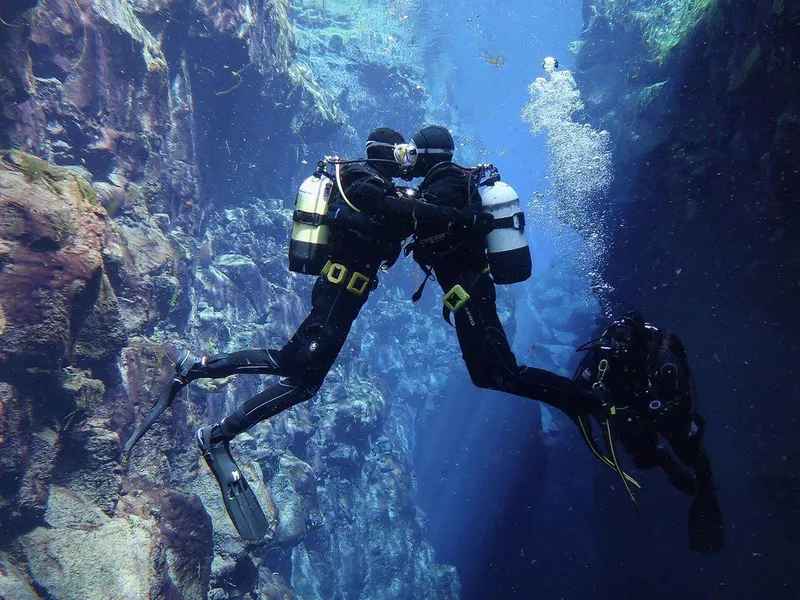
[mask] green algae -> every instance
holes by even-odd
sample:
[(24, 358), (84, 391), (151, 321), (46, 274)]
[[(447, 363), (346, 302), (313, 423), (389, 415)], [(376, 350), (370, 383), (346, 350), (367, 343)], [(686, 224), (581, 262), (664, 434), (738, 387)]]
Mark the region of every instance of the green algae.
[(752, 73), (752, 68), (760, 61), (762, 54), (760, 43), (756, 42), (742, 65), (736, 72), (731, 75), (727, 91), (731, 92), (735, 91), (745, 83)]
[(56, 166), (36, 156), (18, 150), (0, 151), (10, 162), (18, 168), (28, 182), (45, 185), (60, 196), (65, 194), (64, 182), (69, 179), (73, 179), (78, 189), (77, 209), (83, 212), (99, 205), (96, 193), (88, 181), (76, 173), (68, 169)]
[(54, 166), (46, 161), (35, 156), (18, 150), (11, 150), (5, 155), (20, 171), (29, 182), (34, 183), (42, 183), (51, 189), (59, 195), (63, 195), (64, 191), (61, 182), (67, 178), (67, 174), (65, 170)]
[(706, 18), (713, 18), (718, 10), (719, 0), (606, 0), (595, 5), (595, 14), (604, 16), (612, 27), (621, 26), (632, 19), (634, 23), (642, 32), (642, 38), (649, 54), (650, 60), (660, 65), (675, 47), (690, 34), (692, 30)]
[(96, 194), (90, 183), (84, 179), (76, 176), (77, 181), (77, 185), (80, 193), (83, 200), (87, 202), (93, 206), (97, 206), (98, 203)]

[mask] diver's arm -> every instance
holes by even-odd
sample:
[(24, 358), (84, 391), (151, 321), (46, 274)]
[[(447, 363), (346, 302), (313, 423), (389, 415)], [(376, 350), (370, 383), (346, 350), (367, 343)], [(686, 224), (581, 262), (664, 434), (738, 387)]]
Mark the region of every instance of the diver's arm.
[(481, 226), (491, 230), (492, 215), (479, 210), (471, 209), (458, 209), (447, 206), (439, 206), (414, 199), (388, 195), (382, 197), (376, 204), (376, 209), (380, 214), (410, 223), (414, 226), (418, 223), (426, 223), (436, 225), (445, 228), (450, 224), (469, 228)]
[(323, 216), (322, 223), (330, 227), (332, 231), (354, 230), (359, 231), (369, 231), (378, 224), (376, 219), (372, 216), (361, 212), (359, 213), (347, 212), (339, 208), (337, 208), (330, 211)]

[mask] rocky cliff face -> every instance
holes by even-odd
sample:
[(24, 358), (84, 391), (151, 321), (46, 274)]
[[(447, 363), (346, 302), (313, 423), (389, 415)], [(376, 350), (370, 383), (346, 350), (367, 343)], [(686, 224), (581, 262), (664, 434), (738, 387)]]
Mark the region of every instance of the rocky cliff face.
[[(191, 386), (125, 460), (120, 448), (171, 370), (162, 343), (179, 342), (205, 353), (284, 343), (306, 311), (310, 280), (286, 272), (285, 259), (290, 212), (285, 192), (302, 173), (302, 160), (314, 161), (333, 144), (355, 154), (355, 141), (373, 126), (387, 76), (403, 80), (391, 93), (399, 98), (417, 93), (386, 56), (345, 43), (366, 35), (377, 45), (394, 34), (390, 24), (357, 19), (341, 6), (310, 3), (294, 11), (285, 0), (206, 2), (102, 0), (44, 0), (0, 9), (0, 147), (12, 148), (0, 160), (0, 598), (31, 598), (456, 598), (459, 585), (454, 568), (435, 564), (423, 516), (416, 507), (412, 460), (414, 410), (373, 376), (373, 364), (398, 372), (406, 359), (396, 340), (378, 344), (361, 323), (318, 398), (252, 430), (234, 448), (274, 527), (262, 543), (243, 545), (226, 517), (215, 482), (193, 447), (193, 428), (216, 419), (266, 383), (256, 376)], [(424, 328), (422, 317), (405, 320), (385, 299), (382, 310), (416, 329)], [(337, 65), (315, 59), (317, 39), (331, 48)], [(356, 73), (353, 85), (344, 86), (347, 68)], [(406, 382), (407, 397), (423, 386)], [(428, 386), (432, 366), (420, 371)], [(418, 115), (408, 110), (408, 129)], [(326, 9), (342, 14), (324, 20)]]
[[(800, 297), (800, 236), (797, 195), (800, 184), (800, 87), (798, 83), (800, 16), (797, 3), (764, 1), (741, 3), (723, 1), (620, 2), (584, 1), (585, 32), (576, 44), (579, 81), (590, 121), (612, 132), (617, 176), (610, 197), (619, 217), (605, 277), (616, 286), (615, 303), (644, 309), (650, 319), (682, 335), (695, 363), (701, 411), (709, 419), (708, 442), (715, 464), (731, 538), (727, 567), (709, 565), (717, 581), (733, 582), (780, 597), (797, 584), (790, 564), (781, 558), (797, 548), (793, 512), (798, 505), (796, 481), (797, 436), (785, 422), (797, 420), (796, 362), (798, 318), (795, 308)], [(657, 573), (661, 564), (680, 565), (684, 555), (661, 549), (647, 564), (628, 554), (630, 546), (619, 543), (606, 550), (621, 561), (634, 560), (650, 573)], [(695, 584), (677, 584), (664, 592), (671, 597), (683, 590), (710, 595), (724, 590), (697, 576)], [(783, 548), (768, 566), (748, 563), (762, 548)], [(599, 531), (627, 531), (626, 522), (600, 526)], [(768, 512), (777, 516), (775, 523), (761, 517)]]
[[(701, 2), (650, 3), (585, 2), (585, 39), (575, 45), (588, 116), (614, 135), (618, 194), (629, 219), (643, 219), (617, 244), (615, 272), (638, 274), (622, 284), (621, 296), (632, 292), (641, 296), (647, 289), (635, 289), (644, 280), (688, 290), (696, 270), (682, 261), (675, 248), (696, 247), (699, 240), (710, 242), (712, 257), (698, 257), (731, 271), (732, 277), (721, 277), (730, 288), (740, 287), (758, 297), (771, 310), (779, 310), (797, 300), (800, 265), (795, 194), (800, 178), (794, 159), (799, 152), (797, 63), (799, 59), (796, 42), (800, 16), (794, 3), (754, 2), (745, 6), (713, 0)], [(643, 247), (646, 252), (626, 252), (630, 247)]]

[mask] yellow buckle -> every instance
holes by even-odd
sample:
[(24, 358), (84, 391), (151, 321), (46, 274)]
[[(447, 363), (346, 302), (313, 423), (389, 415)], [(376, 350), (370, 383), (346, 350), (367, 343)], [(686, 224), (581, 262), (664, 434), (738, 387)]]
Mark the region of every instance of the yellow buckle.
[(354, 272), (349, 282), (346, 287), (348, 291), (358, 296), (362, 296), (365, 292), (370, 282), (370, 278), (358, 272)]
[[(456, 284), (452, 289), (445, 294), (443, 302), (445, 307), (455, 314), (470, 298), (470, 296), (460, 284)], [(454, 296), (456, 300), (454, 303), (450, 301)]]
[[(347, 278), (348, 270), (344, 265), (328, 260), (322, 269), (321, 274), (325, 276), (332, 283), (336, 285), (340, 284)], [(366, 291), (372, 279), (356, 271), (351, 276), (346, 286), (347, 291), (357, 296), (362, 296)]]
[(345, 266), (338, 263), (333, 263), (329, 262), (323, 269), (323, 273), (327, 276), (328, 281), (334, 284), (340, 284), (345, 278), (347, 274), (347, 269)]
[(321, 275), (327, 275), (328, 272), (330, 268), (333, 263), (329, 258), (321, 270)]

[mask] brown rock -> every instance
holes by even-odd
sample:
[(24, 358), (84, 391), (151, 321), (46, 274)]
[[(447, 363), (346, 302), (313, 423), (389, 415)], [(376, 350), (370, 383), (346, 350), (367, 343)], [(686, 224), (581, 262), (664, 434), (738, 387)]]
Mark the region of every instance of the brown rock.
[(155, 598), (164, 584), (161, 566), (164, 561), (164, 550), (157, 527), (152, 520), (117, 518), (110, 518), (80, 495), (65, 488), (54, 487), (51, 492), (46, 515), (47, 527), (40, 527), (19, 539), (27, 561), (27, 568), (36, 584), (49, 597), (65, 600), (105, 600), (109, 598)]
[[(99, 298), (103, 280), (102, 248), (107, 232), (107, 214), (97, 205), (91, 186), (71, 172), (53, 167), (37, 158), (15, 152), (0, 158), (0, 241), (4, 247), (0, 280), (0, 310), (3, 314), (0, 338), (0, 360), (24, 359), (49, 365), (70, 355), (77, 337)], [(113, 304), (107, 293), (98, 309), (103, 315), (92, 320), (96, 336), (111, 333), (118, 349), (120, 334)], [(95, 352), (95, 358), (104, 354)]]

